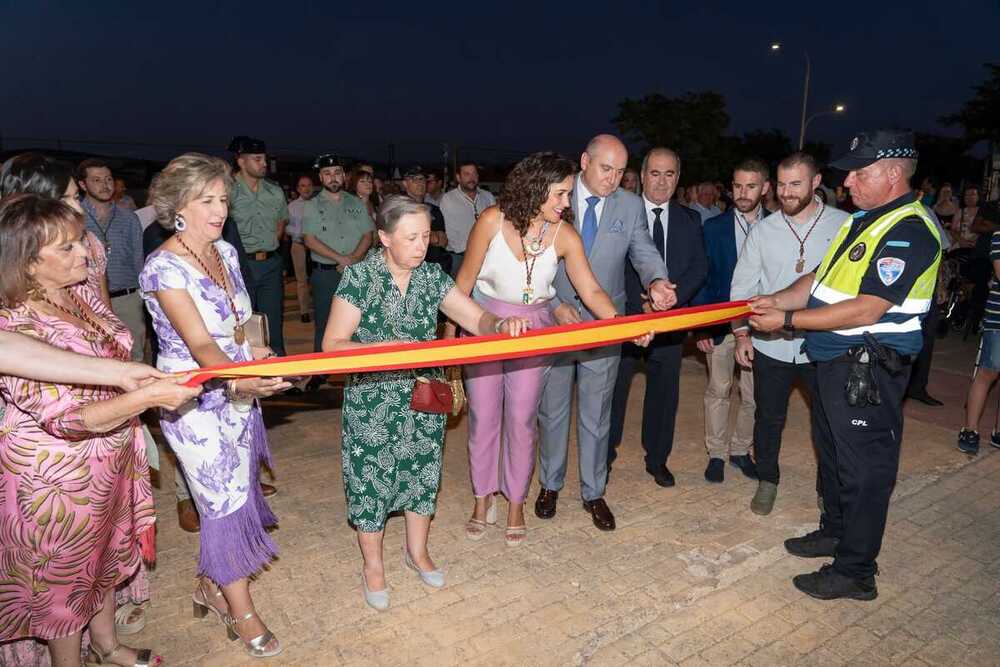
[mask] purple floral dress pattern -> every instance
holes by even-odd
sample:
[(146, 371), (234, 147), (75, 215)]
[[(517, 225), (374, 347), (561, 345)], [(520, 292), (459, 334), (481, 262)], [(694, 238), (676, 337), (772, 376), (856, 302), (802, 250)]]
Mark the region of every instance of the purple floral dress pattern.
[[(220, 584), (226, 584), (259, 571), (278, 551), (264, 529), (277, 522), (261, 495), (257, 479), (260, 462), (269, 463), (269, 451), (259, 405), (241, 409), (226, 399), (222, 382), (206, 384), (204, 394), (177, 412), (162, 409), (160, 423), (164, 435), (177, 457), (201, 518), (199, 573), (208, 576)], [(185, 371), (200, 368), (189, 349), (160, 306), (155, 293), (162, 290), (185, 290), (192, 299), (207, 329), (220, 349), (233, 361), (247, 361), (252, 359), (250, 344), (237, 345), (233, 335), (236, 324), (246, 322), (252, 313), (250, 299), (243, 282), (235, 249), (225, 241), (215, 241), (234, 291), (235, 314), (224, 291), (200, 271), (168, 250), (158, 250), (149, 256), (140, 277), (140, 287), (159, 342), (158, 369), (170, 372)]]
[[(28, 637), (51, 639), (73, 634), (85, 626), (103, 602), (104, 593), (132, 576), (140, 564), (139, 534), (153, 526), (154, 512), (145, 450), (135, 419), (107, 433), (91, 434), (83, 423), (82, 408), (91, 402), (112, 399), (120, 393), (114, 388), (59, 385), (2, 375), (0, 390), (6, 409), (0, 424), (0, 641)], [(59, 348), (90, 356), (126, 359), (132, 335), (93, 291), (82, 285), (73, 289), (109, 327), (117, 345), (90, 331), (23, 305), (0, 310), (0, 329), (22, 333)]]

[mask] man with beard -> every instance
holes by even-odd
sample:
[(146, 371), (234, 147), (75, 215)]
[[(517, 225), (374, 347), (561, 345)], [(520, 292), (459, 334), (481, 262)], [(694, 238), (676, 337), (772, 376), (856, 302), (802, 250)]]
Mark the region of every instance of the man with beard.
[(114, 180), (111, 170), (107, 164), (97, 159), (87, 159), (77, 167), (77, 179), (80, 190), (85, 194), (82, 204), (87, 231), (94, 233), (103, 244), (107, 258), (107, 281), (112, 309), (132, 333), (133, 339), (131, 358), (137, 361), (143, 360), (145, 339), (145, 311), (139, 290), (138, 277), (144, 265), (142, 225), (134, 211), (124, 207), (114, 201)]
[(404, 194), (415, 202), (423, 204), (428, 207), (431, 219), (431, 231), (426, 260), (438, 264), (446, 273), (450, 273), (451, 258), (445, 248), (448, 243), (445, 220), (439, 207), (427, 201), (426, 198), (430, 176), (426, 174), (420, 165), (413, 165), (405, 171), (403, 181)]
[(314, 349), (320, 351), (333, 298), (344, 268), (363, 259), (372, 244), (374, 228), (366, 206), (358, 197), (344, 190), (345, 176), (345, 163), (337, 155), (325, 154), (317, 157), (313, 166), (318, 172), (322, 190), (305, 204), (302, 215), (302, 228), (304, 244), (310, 250), (313, 270), (310, 278), (315, 316)]
[[(773, 293), (786, 288), (819, 264), (841, 225), (848, 216), (845, 212), (824, 204), (814, 193), (821, 179), (815, 160), (806, 153), (797, 152), (787, 157), (779, 164), (777, 172), (777, 192), (782, 208), (751, 228), (733, 275), (730, 298), (737, 300)], [(733, 327), (736, 337), (736, 361), (746, 369), (752, 368), (756, 402), (754, 425), (754, 447), (759, 485), (749, 508), (758, 515), (767, 515), (772, 511), (779, 481), (779, 452), (792, 386), (798, 378), (811, 400), (815, 393), (816, 371), (803, 350), (804, 333), (800, 331), (756, 332), (751, 336), (745, 322)]]
[[(630, 343), (624, 343), (612, 401), (608, 456), (609, 472), (622, 437), (630, 387), (638, 360), (646, 360), (646, 383), (642, 417), (641, 442), (645, 452), (645, 469), (659, 486), (671, 488), (676, 482), (666, 463), (673, 447), (675, 420), (678, 406), (681, 362), (686, 332), (671, 332), (656, 337), (646, 349)], [(641, 169), (642, 201), (648, 224), (649, 234), (669, 270), (670, 280), (676, 285), (677, 307), (686, 307), (699, 292), (708, 272), (700, 216), (692, 210), (672, 200), (680, 174), (680, 158), (672, 149), (653, 148), (644, 158)], [(629, 261), (626, 267), (626, 315), (651, 311), (649, 304), (644, 302), (639, 276)]]
[[(563, 486), (567, 464), (568, 442), (574, 383), (577, 396), (577, 439), (583, 508), (590, 514), (595, 527), (608, 532), (615, 529), (615, 518), (603, 497), (606, 487), (611, 401), (619, 363), (620, 347), (612, 346), (558, 355), (546, 374), (539, 412), (540, 433), (539, 474), (541, 489), (535, 504), (535, 513), (539, 518), (549, 519), (555, 516), (559, 492)], [(610, 135), (599, 135), (589, 142), (580, 159), (581, 171), (576, 177), (570, 200), (576, 225), (595, 276), (604, 290), (613, 298), (618, 313), (625, 307), (625, 269), (627, 260), (631, 262), (654, 308), (662, 311), (673, 306), (677, 299), (673, 284), (667, 280), (667, 268), (649, 233), (647, 214), (639, 197), (618, 187), (628, 162), (627, 148), (619, 139)], [(594, 320), (593, 314), (584, 307), (566, 272), (565, 264), (561, 263), (556, 273), (553, 316), (560, 325)]]
[(489, 192), (479, 188), (479, 175), (476, 163), (471, 161), (458, 162), (455, 175), (458, 186), (441, 197), (440, 207), (445, 220), (445, 229), (447, 237), (447, 250), (451, 256), (451, 277), (457, 276), (463, 259), (469, 234), (479, 216), (483, 211), (496, 203), (494, 196)]
[(247, 286), (253, 309), (267, 315), (271, 349), (278, 355), (285, 355), (283, 335), (283, 304), (284, 300), (283, 261), (278, 248), (288, 219), (288, 211), (284, 193), (279, 185), (265, 178), (267, 171), (267, 156), (264, 142), (250, 137), (241, 136), (233, 139), (228, 149), (236, 155), (237, 170), (229, 195), (229, 216), (235, 223), (246, 254), (247, 270), (252, 280)]
[[(704, 475), (708, 482), (723, 483), (726, 457), (749, 478), (756, 479), (756, 469), (749, 453), (752, 441), (755, 409), (753, 377), (750, 371), (740, 369), (735, 362), (735, 335), (729, 324), (704, 330), (697, 335), (697, 348), (707, 355), (708, 381), (704, 397), (705, 423), (705, 440), (709, 461)], [(768, 166), (757, 159), (746, 159), (734, 170), (733, 181), (734, 205), (729, 211), (706, 220), (703, 231), (709, 269), (705, 285), (695, 300), (696, 304), (724, 303), (731, 299), (730, 292), (734, 270), (750, 229), (769, 213), (762, 205), (762, 200), (770, 191)], [(730, 432), (730, 400), (735, 371), (739, 378), (740, 403), (735, 426)], [(727, 443), (726, 432), (732, 433)]]

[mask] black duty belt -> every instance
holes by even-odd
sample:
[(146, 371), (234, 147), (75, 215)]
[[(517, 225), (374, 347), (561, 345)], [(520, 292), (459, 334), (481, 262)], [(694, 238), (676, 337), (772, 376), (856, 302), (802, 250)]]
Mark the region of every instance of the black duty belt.
[(109, 296), (112, 298), (116, 298), (122, 296), (128, 295), (138, 291), (138, 288), (127, 288), (125, 289), (117, 290), (109, 292)]

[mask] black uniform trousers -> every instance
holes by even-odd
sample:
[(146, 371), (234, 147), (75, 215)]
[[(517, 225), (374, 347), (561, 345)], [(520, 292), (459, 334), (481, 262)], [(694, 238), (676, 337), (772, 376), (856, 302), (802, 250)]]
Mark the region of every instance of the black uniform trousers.
[(897, 478), (903, 422), (902, 404), (911, 369), (908, 364), (894, 376), (880, 366), (875, 375), (882, 402), (878, 406), (852, 407), (846, 403), (845, 388), (850, 362), (842, 357), (817, 364), (817, 398), (814, 402), (814, 436), (818, 454), (824, 508), (820, 529), (826, 534), (840, 539), (833, 565), (839, 573), (856, 578), (872, 576), (876, 571), (876, 559), (880, 551), (890, 498)]
[[(755, 458), (759, 480), (779, 484), (779, 457), (782, 435), (786, 421), (791, 390), (797, 378), (803, 383), (810, 403), (815, 403), (816, 368), (812, 363), (793, 363), (774, 359), (755, 349), (753, 363), (754, 390), (756, 404), (753, 434)], [(814, 409), (811, 413), (813, 422), (816, 414)]]
[(643, 407), (641, 436), (647, 468), (664, 465), (672, 450), (676, 415), (679, 397), (679, 379), (684, 337), (674, 336), (668, 339), (666, 334), (648, 348), (644, 349), (629, 343), (623, 344), (617, 377), (612, 399), (608, 454), (608, 465), (615, 461), (617, 447), (621, 443), (631, 382), (639, 362), (644, 358), (646, 362), (646, 385)]

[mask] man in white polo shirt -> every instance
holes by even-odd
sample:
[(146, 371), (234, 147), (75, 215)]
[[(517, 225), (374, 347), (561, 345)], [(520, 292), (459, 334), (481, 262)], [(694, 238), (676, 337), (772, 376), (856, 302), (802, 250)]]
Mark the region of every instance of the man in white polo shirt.
[(479, 188), (479, 175), (477, 165), (471, 161), (458, 162), (455, 174), (458, 186), (441, 197), (440, 207), (445, 219), (445, 229), (448, 240), (447, 250), (451, 256), (451, 275), (456, 277), (463, 260), (469, 234), (478, 217), (483, 211), (496, 203), (494, 196), (489, 192)]

